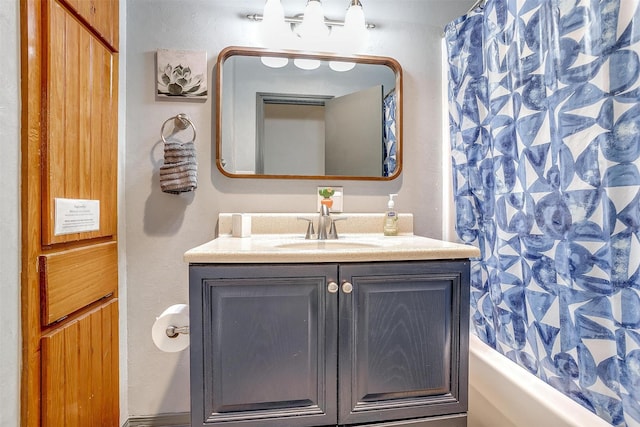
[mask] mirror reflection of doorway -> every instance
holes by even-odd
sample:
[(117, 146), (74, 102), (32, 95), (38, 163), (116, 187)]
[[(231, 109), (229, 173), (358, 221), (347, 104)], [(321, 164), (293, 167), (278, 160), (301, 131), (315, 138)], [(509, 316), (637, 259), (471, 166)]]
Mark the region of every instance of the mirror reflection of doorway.
[(325, 132), (324, 105), (300, 104), (279, 104), (265, 103), (264, 108), (264, 132), (257, 151), (262, 154), (262, 158), (256, 163), (264, 168), (257, 173), (295, 175), (324, 175), (325, 163)]
[(380, 176), (382, 172), (383, 154), (382, 144), (383, 118), (382, 86), (374, 86), (367, 89), (340, 97), (310, 96), (303, 96), (276, 94), (258, 94), (257, 135), (256, 159), (257, 173), (291, 175)]

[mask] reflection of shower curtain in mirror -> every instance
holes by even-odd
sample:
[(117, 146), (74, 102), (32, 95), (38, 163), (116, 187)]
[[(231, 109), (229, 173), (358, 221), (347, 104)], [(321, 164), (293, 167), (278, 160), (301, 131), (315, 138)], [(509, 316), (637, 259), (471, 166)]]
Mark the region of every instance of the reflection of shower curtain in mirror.
[(552, 0), (489, 0), (485, 6), (447, 25), (446, 35), (449, 63), (449, 100), (457, 234), (463, 241), (480, 247), (482, 255), (472, 266), (472, 328), (485, 342), (615, 426), (640, 425), (640, 83), (640, 13), (637, 0), (570, 1)]
[(396, 166), (396, 108), (397, 100), (396, 91), (394, 90), (385, 96), (383, 103), (384, 122), (383, 131), (383, 176), (386, 177), (391, 175), (395, 172)]

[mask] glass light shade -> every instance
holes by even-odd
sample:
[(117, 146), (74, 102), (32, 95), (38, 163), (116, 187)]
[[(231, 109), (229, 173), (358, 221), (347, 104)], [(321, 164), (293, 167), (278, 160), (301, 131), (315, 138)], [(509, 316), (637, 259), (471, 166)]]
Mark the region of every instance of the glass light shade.
[(289, 27), (285, 22), (284, 11), (280, 0), (267, 0), (264, 10), (263, 17), (260, 28), (260, 37), (262, 42), (265, 47), (279, 49), (287, 47), (287, 40), (291, 35)]
[(355, 53), (363, 50), (366, 44), (368, 37), (368, 32), (366, 26), (365, 18), (362, 6), (358, 5), (351, 5), (348, 9), (345, 18), (345, 24), (343, 30), (343, 36), (351, 53)]
[(272, 20), (277, 21), (284, 21), (284, 11), (280, 0), (267, 0), (265, 4), (263, 16), (263, 22)]
[(298, 29), (298, 33), (304, 43), (320, 43), (326, 40), (329, 34), (329, 29), (324, 22), (324, 16), (322, 6), (320, 0), (309, 0), (304, 12), (303, 20)]
[(348, 9), (346, 13), (345, 20), (345, 26), (348, 27), (350, 26), (354, 28), (359, 29), (366, 30), (366, 26), (364, 13), (363, 9), (361, 5), (351, 5)]

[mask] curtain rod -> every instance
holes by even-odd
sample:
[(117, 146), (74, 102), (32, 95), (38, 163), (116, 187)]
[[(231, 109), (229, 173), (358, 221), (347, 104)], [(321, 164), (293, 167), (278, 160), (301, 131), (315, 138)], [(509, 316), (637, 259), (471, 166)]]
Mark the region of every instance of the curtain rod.
[(482, 6), (485, 2), (487, 0), (476, 0), (475, 2), (467, 12), (467, 14), (471, 12), (477, 8), (478, 7)]

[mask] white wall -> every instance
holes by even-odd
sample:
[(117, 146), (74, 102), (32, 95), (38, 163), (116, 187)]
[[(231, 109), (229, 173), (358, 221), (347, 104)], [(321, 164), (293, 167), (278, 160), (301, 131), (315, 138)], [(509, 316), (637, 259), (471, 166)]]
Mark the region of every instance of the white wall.
[[(315, 210), (317, 185), (341, 185), (345, 189), (345, 212), (381, 212), (386, 208), (387, 193), (399, 193), (397, 204), (400, 212), (414, 212), (416, 233), (440, 238), (442, 202), (440, 37), (445, 24), (467, 10), (471, 0), (369, 0), (364, 4), (368, 20), (380, 25), (371, 34), (369, 54), (395, 57), (402, 65), (404, 73), (404, 165), (402, 177), (390, 182), (229, 179), (220, 174), (214, 165), (215, 149), (212, 101), (215, 96), (213, 70), (218, 51), (229, 45), (256, 46), (257, 25), (241, 17), (248, 13), (261, 13), (263, 0), (129, 0), (127, 4), (126, 137), (125, 217), (126, 229), (126, 260), (129, 414), (133, 416), (189, 411), (188, 351), (171, 354), (158, 352), (151, 341), (150, 330), (155, 317), (171, 304), (188, 302), (188, 269), (181, 256), (186, 250), (213, 238), (216, 217), (219, 212), (309, 212)], [(175, 195), (161, 193), (158, 182), (158, 169), (161, 163), (160, 127), (164, 121), (180, 112), (187, 113), (198, 127), (199, 187), (194, 193)], [(155, 101), (155, 51), (160, 48), (204, 50), (208, 51), (210, 96), (206, 103)], [(300, 12), (304, 1), (283, 0), (286, 14), (293, 15)], [(343, 12), (346, 3), (341, 0), (326, 0), (323, 4)]]
[(119, 39), (119, 80), (118, 131), (119, 154), (118, 161), (118, 215), (119, 219), (118, 228), (119, 274), (119, 289), (118, 293), (120, 317), (119, 322), (119, 364), (120, 408), (121, 426), (128, 419), (128, 391), (127, 370), (128, 366), (127, 339), (128, 319), (127, 314), (126, 259), (126, 231), (124, 193), (125, 183), (125, 147), (126, 125), (126, 93), (127, 89), (126, 74), (126, 0), (119, 0), (119, 26), (120, 30)]
[(19, 49), (19, 0), (0, 0), (0, 50), (4, 59), (0, 80), (0, 116), (2, 156), (2, 184), (0, 188), (0, 321), (3, 331), (0, 346), (0, 420), (0, 426), (10, 427), (19, 425), (20, 376), (20, 287), (19, 283), (20, 263), (20, 197), (19, 193), (20, 171), (20, 150)]

